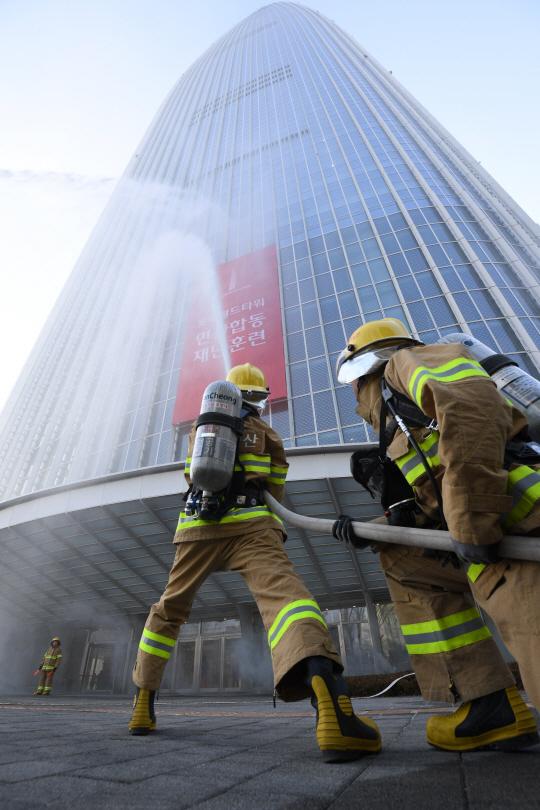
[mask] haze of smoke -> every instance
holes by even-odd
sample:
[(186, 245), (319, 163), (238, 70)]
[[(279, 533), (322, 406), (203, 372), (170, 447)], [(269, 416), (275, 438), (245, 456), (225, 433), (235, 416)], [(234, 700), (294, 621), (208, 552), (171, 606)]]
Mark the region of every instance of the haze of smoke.
[(66, 678), (67, 670), (73, 664), (70, 660), (74, 641), (72, 630), (121, 630), (121, 634), (127, 642), (131, 636), (132, 625), (126, 614), (106, 612), (94, 607), (88, 602), (75, 600), (55, 606), (55, 616), (43, 618), (36, 614), (32, 624), (5, 615), (1, 616), (0, 655), (9, 665), (0, 669), (0, 694), (26, 694), (38, 685), (40, 674), (33, 676), (54, 636), (60, 638), (64, 657), (56, 680)]

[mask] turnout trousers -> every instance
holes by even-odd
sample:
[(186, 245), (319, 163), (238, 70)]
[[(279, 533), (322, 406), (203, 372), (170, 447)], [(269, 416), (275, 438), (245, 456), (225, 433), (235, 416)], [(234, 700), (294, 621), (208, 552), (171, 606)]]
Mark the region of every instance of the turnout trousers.
[(52, 687), (53, 677), (55, 671), (54, 669), (48, 670), (42, 669), (39, 683), (38, 687), (38, 691), (42, 691), (45, 693), (49, 693)]
[(343, 669), (341, 661), (332, 641), (318, 605), (297, 574), (285, 551), (281, 530), (265, 529), (219, 540), (183, 541), (179, 543), (167, 586), (159, 602), (152, 606), (141, 640), (132, 677), (136, 686), (150, 690), (158, 689), (168, 659), (172, 653), (181, 625), (188, 620), (193, 602), (200, 586), (214, 572), (230, 570), (241, 574), (257, 603), (267, 632), (272, 656), (275, 688), (279, 697), (286, 701), (300, 700), (311, 695), (311, 691), (292, 670), (297, 663), (310, 656), (324, 656), (333, 660)]
[(531, 701), (540, 711), (540, 563), (507, 559), (487, 567), (472, 582), (462, 567), (455, 569), (450, 562), (443, 569), (441, 561), (422, 557), (423, 548), (388, 545), (381, 549), (380, 559), (403, 632), (408, 651), (424, 698), (430, 700), (453, 702), (458, 700), (467, 701), (510, 686), (515, 682), (512, 675), (470, 595), (471, 591), (478, 606), (491, 617), (508, 649), (519, 664), (524, 686)]

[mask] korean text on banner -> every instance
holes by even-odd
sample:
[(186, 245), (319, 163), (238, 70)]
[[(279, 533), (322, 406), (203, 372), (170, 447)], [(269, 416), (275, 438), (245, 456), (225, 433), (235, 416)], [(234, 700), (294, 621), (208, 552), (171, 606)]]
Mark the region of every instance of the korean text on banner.
[[(248, 362), (262, 369), (266, 376), (272, 400), (287, 396), (276, 246), (272, 245), (217, 266), (216, 271), (222, 309), (222, 315), (230, 367)], [(208, 384), (226, 376), (226, 366), (220, 346), (214, 314), (205, 305), (205, 291), (200, 284), (193, 290), (173, 418), (173, 425), (195, 419), (199, 412), (203, 393)]]

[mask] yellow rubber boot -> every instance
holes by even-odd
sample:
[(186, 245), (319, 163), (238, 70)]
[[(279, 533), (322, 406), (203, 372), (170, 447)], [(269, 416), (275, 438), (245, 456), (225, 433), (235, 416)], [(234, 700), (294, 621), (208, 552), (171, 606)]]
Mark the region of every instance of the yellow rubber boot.
[(43, 693), (43, 691), (38, 689), (37, 691), (32, 694), (36, 695), (42, 695)]
[(462, 704), (454, 714), (430, 717), (427, 726), (427, 742), (437, 748), (449, 751), (472, 751), (484, 748), (493, 748), (507, 752), (515, 751), (538, 744), (540, 740), (534, 716), (521, 697), (515, 685)]
[(333, 661), (322, 656), (313, 656), (306, 659), (308, 681), (313, 693), (311, 703), (317, 711), (316, 731), (318, 744), (322, 752), (324, 761), (328, 763), (356, 760), (365, 754), (378, 752), (381, 748), (381, 737), (376, 723), (369, 718), (355, 716), (346, 683), (342, 675), (334, 672)]
[(155, 691), (142, 689), (138, 689), (134, 699), (133, 710), (133, 714), (129, 726), (130, 734), (140, 736), (144, 736), (156, 729), (156, 716), (154, 710), (154, 701)]

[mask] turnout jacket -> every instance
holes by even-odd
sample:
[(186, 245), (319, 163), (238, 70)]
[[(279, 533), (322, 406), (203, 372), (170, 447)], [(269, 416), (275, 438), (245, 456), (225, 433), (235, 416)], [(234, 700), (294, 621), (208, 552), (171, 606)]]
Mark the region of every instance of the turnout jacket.
[[(238, 447), (238, 457), (246, 471), (245, 481), (247, 485), (259, 484), (264, 486), (278, 501), (282, 501), (288, 465), (282, 440), (278, 434), (268, 426), (264, 420), (255, 415), (250, 414), (244, 420), (244, 432)], [(184, 510), (180, 515), (174, 542), (221, 539), (249, 533), (256, 530), (279, 529), (286, 536), (282, 521), (264, 505), (247, 506), (243, 508), (232, 508), (220, 521), (205, 521), (193, 516), (186, 516)], [(189, 437), (185, 474), (186, 481), (190, 486), (191, 482), (189, 474), (193, 447), (195, 439), (196, 427), (194, 422)]]
[(43, 670), (55, 670), (59, 667), (62, 657), (62, 650), (60, 646), (56, 647), (50, 646), (44, 656), (42, 661), (40, 665)]
[[(505, 534), (537, 533), (540, 525), (540, 482), (539, 465), (531, 467), (514, 463), (506, 470), (503, 463), (506, 442), (519, 434), (526, 435), (527, 419), (503, 397), (490, 377), (461, 344), (437, 344), (397, 350), (384, 369), (384, 377), (393, 389), (412, 400), (438, 424), (438, 430), (417, 428), (410, 431), (424, 452), (441, 491), (445, 516), (451, 536), (459, 542), (482, 545), (497, 542)], [(422, 463), (399, 428), (387, 451), (414, 489), (417, 504), (430, 519), (438, 520), (439, 515), (434, 491)], [(379, 434), (381, 406), (381, 371), (366, 378), (357, 395), (358, 406), (356, 410)]]

